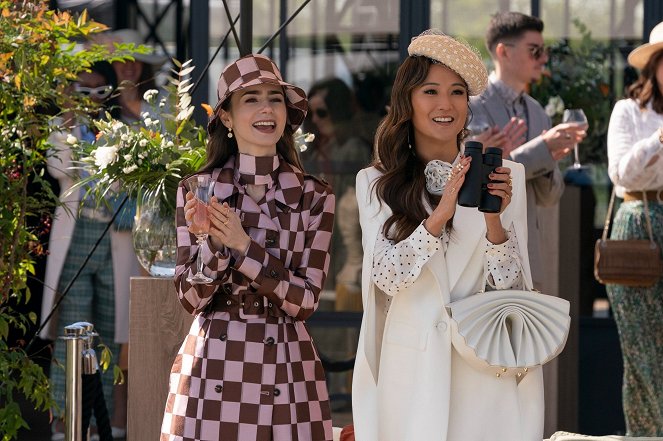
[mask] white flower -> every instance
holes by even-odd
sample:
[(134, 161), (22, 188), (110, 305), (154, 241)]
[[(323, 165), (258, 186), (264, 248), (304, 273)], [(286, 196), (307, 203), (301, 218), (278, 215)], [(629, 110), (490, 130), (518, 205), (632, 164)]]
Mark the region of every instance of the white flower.
[(78, 143), (78, 139), (74, 136), (72, 134), (68, 134), (66, 139), (66, 143), (71, 145), (75, 145)]
[(122, 134), (120, 137), (121, 141), (125, 142), (129, 141), (129, 135), (127, 134)]
[(141, 118), (144, 120), (148, 119), (150, 117), (150, 113), (146, 111), (142, 113), (141, 114)]
[(169, 140), (165, 145), (166, 148), (170, 148), (174, 147), (174, 142), (171, 140)]
[(117, 146), (102, 146), (104, 147), (99, 147), (93, 152), (95, 160), (95, 165), (101, 170), (105, 169), (109, 165), (114, 163), (118, 158), (118, 150)]
[(311, 133), (308, 133), (304, 139), (304, 142), (308, 143), (314, 141), (315, 137), (315, 134)]
[(146, 147), (148, 144), (148, 140), (146, 139), (141, 139), (139, 142), (139, 146), (142, 147)]
[(144, 118), (144, 123), (147, 127), (148, 126), (152, 125), (152, 119), (148, 117), (146, 118)]
[(125, 125), (120, 121), (115, 121), (111, 127), (112, 131), (118, 131), (122, 129)]
[(128, 154), (126, 155), (123, 156), (123, 157), (126, 162), (128, 162), (132, 160), (132, 155)]
[(548, 101), (545, 107), (545, 113), (551, 118), (564, 112), (564, 102), (560, 96), (551, 96)]
[(158, 91), (154, 89), (150, 89), (146, 91), (143, 96), (144, 100), (148, 102), (148, 103), (152, 103), (153, 99), (158, 95)]
[(138, 169), (138, 167), (136, 164), (132, 164), (132, 165), (123, 168), (123, 170), (122, 170), (124, 174), (128, 174)]

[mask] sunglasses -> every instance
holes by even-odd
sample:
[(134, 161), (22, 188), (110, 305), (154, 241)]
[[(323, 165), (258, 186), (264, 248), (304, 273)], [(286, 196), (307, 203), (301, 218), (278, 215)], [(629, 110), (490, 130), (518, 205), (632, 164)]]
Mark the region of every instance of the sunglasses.
[[(532, 44), (527, 47), (530, 54), (533, 59), (538, 60), (544, 55), (549, 55), (550, 48), (546, 46), (542, 45), (536, 45)], [(508, 43), (502, 43), (506, 46), (515, 47), (516, 45)]]
[(318, 108), (312, 111), (319, 119), (324, 119), (328, 117), (329, 115), (329, 111), (326, 109), (322, 108)]
[(109, 97), (113, 90), (113, 87), (110, 85), (99, 86), (94, 88), (82, 86), (76, 83), (75, 87), (75, 91), (78, 93), (91, 98), (100, 100)]

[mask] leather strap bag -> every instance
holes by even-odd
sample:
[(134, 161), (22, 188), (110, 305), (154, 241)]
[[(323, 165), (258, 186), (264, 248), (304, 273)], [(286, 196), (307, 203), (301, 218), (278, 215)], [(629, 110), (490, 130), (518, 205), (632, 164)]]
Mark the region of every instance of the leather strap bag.
[(660, 249), (653, 236), (647, 197), (643, 191), (643, 199), (646, 221), (646, 226), (649, 240), (643, 239), (611, 240), (607, 238), (614, 207), (615, 191), (613, 187), (602, 235), (595, 245), (594, 268), (594, 275), (597, 281), (603, 284), (615, 284), (638, 287), (649, 287), (655, 284), (663, 273), (663, 264)]
[(520, 379), (533, 367), (541, 366), (556, 357), (564, 348), (570, 329), (569, 302), (561, 298), (543, 294), (527, 286), (525, 290), (510, 289), (481, 292), (450, 304), (446, 308), (450, 319), (452, 344), (461, 357), (472, 367), (498, 377), (516, 377)]

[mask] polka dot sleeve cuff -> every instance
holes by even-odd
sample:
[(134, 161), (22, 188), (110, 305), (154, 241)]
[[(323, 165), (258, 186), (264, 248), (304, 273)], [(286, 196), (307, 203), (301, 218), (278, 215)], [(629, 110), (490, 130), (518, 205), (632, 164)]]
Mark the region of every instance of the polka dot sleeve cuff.
[(375, 284), (386, 293), (392, 296), (411, 285), (418, 277), (424, 264), (428, 261), (433, 254), (442, 248), (441, 240), (428, 232), (422, 222), (409, 237), (398, 243), (388, 239), (380, 232), (374, 250), (372, 277)]
[(507, 233), (508, 240), (501, 244), (493, 244), (484, 238), (484, 244), (486, 252), (487, 281), (490, 286), (495, 289), (501, 289), (522, 288), (522, 264), (520, 255), (518, 251), (518, 242), (513, 223)]

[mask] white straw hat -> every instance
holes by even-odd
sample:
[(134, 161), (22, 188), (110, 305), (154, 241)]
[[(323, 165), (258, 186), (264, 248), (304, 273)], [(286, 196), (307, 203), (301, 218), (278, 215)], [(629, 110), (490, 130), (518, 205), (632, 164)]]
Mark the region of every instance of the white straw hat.
[(649, 42), (641, 45), (634, 49), (628, 56), (628, 63), (632, 66), (639, 69), (643, 69), (653, 54), (662, 49), (663, 49), (663, 22), (655, 26), (652, 30), (650, 34)]
[(442, 64), (454, 71), (467, 83), (470, 96), (480, 95), (486, 89), (488, 81), (488, 73), (477, 50), (468, 44), (459, 41), (441, 32), (434, 30), (428, 30), (413, 38), (408, 48), (408, 55), (413, 56), (423, 56)]

